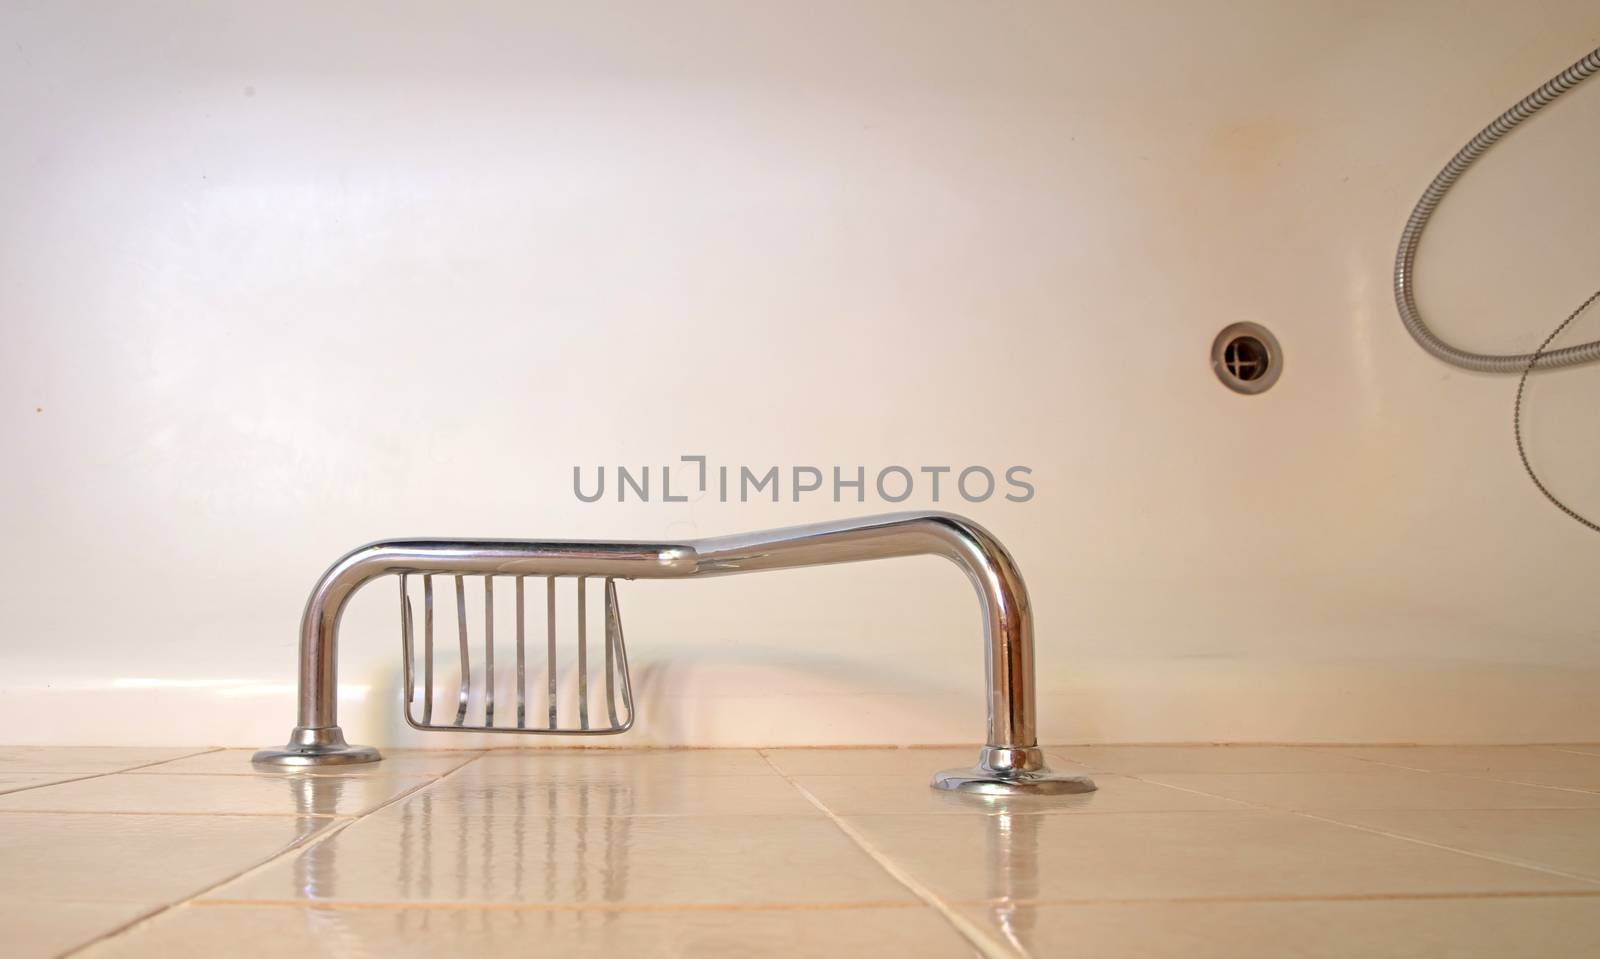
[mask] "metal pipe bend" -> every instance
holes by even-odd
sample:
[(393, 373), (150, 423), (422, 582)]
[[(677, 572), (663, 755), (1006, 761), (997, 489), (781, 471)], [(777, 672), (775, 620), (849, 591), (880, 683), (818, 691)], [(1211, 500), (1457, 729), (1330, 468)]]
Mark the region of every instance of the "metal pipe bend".
[(978, 594), (984, 624), (987, 719), (986, 745), (977, 768), (941, 774), (937, 786), (979, 792), (1007, 791), (1026, 780), (1031, 792), (1083, 792), (1094, 788), (1087, 778), (1050, 774), (1037, 746), (1032, 616), (1027, 589), (1014, 560), (997, 538), (973, 520), (947, 512), (907, 512), (678, 542), (402, 539), (370, 543), (345, 554), (323, 574), (309, 596), (301, 622), (298, 725), (287, 748), (257, 753), (257, 761), (295, 764), (372, 761), (377, 751), (345, 744), (336, 716), (338, 624), (351, 596), (366, 582), (393, 573), (605, 576), (624, 579), (674, 579), (724, 575), (921, 555), (939, 555), (961, 566)]

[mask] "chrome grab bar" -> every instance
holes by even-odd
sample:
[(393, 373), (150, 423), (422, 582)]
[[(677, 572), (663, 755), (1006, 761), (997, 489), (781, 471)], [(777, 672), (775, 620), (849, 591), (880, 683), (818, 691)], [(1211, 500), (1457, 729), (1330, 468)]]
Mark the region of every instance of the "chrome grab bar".
[(976, 766), (937, 773), (934, 787), (986, 794), (1087, 792), (1095, 787), (1087, 777), (1052, 772), (1037, 744), (1032, 617), (1026, 587), (1013, 559), (994, 535), (969, 519), (942, 512), (908, 512), (673, 543), (434, 539), (381, 541), (355, 549), (333, 564), (317, 583), (307, 602), (301, 626), (298, 722), (286, 747), (256, 752), (253, 762), (293, 766), (372, 762), (382, 758), (373, 747), (347, 744), (336, 717), (338, 622), (351, 595), (365, 583), (388, 574), (421, 574), (602, 577), (617, 579), (682, 579), (922, 555), (944, 556), (962, 568), (976, 588), (983, 616), (986, 648), (987, 737)]

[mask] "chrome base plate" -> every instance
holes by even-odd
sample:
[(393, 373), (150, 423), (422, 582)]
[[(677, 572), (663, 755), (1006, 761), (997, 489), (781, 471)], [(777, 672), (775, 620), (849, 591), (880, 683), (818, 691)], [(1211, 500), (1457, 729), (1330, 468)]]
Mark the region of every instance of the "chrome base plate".
[(1023, 772), (1006, 772), (993, 770), (980, 766), (966, 768), (946, 770), (936, 774), (931, 784), (933, 788), (971, 794), (998, 796), (1033, 796), (1081, 794), (1095, 791), (1097, 787), (1089, 776), (1053, 772), (1047, 769)]
[(290, 745), (281, 748), (260, 750), (252, 756), (252, 764), (287, 766), (314, 766), (356, 764), (376, 762), (382, 759), (380, 752), (374, 747), (358, 745), (347, 745), (339, 747), (302, 747)]
[(289, 743), (280, 748), (259, 750), (252, 757), (252, 764), (298, 767), (358, 764), (376, 762), (383, 758), (375, 747), (346, 744), (341, 728), (335, 726), (315, 728), (298, 727), (292, 732)]
[(1095, 783), (1088, 776), (1054, 772), (1048, 767), (1042, 750), (1036, 746), (986, 746), (981, 749), (978, 763), (975, 767), (947, 770), (936, 774), (932, 783), (933, 788), (963, 793), (991, 796), (1032, 796), (1081, 794), (1096, 791)]

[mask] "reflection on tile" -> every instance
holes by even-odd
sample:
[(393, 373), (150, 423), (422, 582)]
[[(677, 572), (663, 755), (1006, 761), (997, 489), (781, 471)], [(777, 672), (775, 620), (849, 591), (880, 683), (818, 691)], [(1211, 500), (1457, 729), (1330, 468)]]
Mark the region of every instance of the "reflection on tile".
[(1420, 770), (1455, 773), (1468, 776), (1553, 786), (1600, 790), (1600, 756), (1553, 748), (1525, 746), (1394, 746), (1390, 747), (1321, 747), (1323, 751)]
[(364, 819), (300, 855), (287, 858), (216, 891), (207, 898), (223, 900), (310, 900), (371, 903), (443, 902), (605, 904), (765, 904), (906, 902), (911, 896), (827, 819), (815, 817), (544, 817), (531, 810), (527, 816), (433, 818), (423, 796), (390, 814)]
[(457, 775), (469, 777), (585, 781), (645, 775), (682, 777), (695, 776), (777, 775), (756, 750), (738, 749), (695, 750), (681, 749), (550, 749), (546, 750), (495, 750), (472, 762)]
[(0, 927), (4, 936), (4, 953), (10, 959), (26, 959), (57, 956), (128, 924), (143, 915), (160, 908), (160, 904), (97, 902), (40, 902), (0, 901)]
[(1133, 774), (1166, 772), (1355, 772), (1372, 770), (1372, 765), (1357, 758), (1313, 749), (1285, 746), (1219, 746), (1063, 746), (1046, 748), (1047, 754), (1083, 764), (1094, 770)]
[(1370, 772), (1350, 774), (1313, 773), (1147, 774), (1146, 779), (1219, 796), (1277, 808), (1301, 810), (1377, 809), (1562, 808), (1600, 807), (1600, 795), (1582, 792), (1374, 766)]
[[(125, 773), (0, 769), (0, 782), (34, 786), (0, 795), (0, 952), (50, 955), (149, 917), (88, 947), (92, 956), (244, 955), (369, 956), (578, 954), (661, 955), (971, 955), (961, 930), (984, 930), (996, 953), (1223, 956), (1585, 955), (1596, 950), (1600, 909), (1600, 793), (1521, 784), (1501, 777), (1582, 776), (1593, 756), (1537, 750), (1432, 750), (1407, 756), (1448, 771), (1424, 772), (1334, 749), (1279, 747), (1107, 747), (1078, 751), (1102, 788), (1086, 796), (979, 799), (929, 789), (932, 771), (973, 761), (976, 748), (769, 750), (618, 750), (397, 752), (387, 764), (311, 774), (250, 769), (247, 750), (227, 750)], [(884, 858), (962, 911), (956, 925), (927, 907), (873, 858)], [(88, 765), (150, 758), (90, 750), (71, 762)], [(294, 848), (320, 828), (326, 840)], [(28, 762), (64, 762), (43, 752)]]
[(974, 745), (969, 747), (899, 748), (784, 748), (763, 750), (764, 755), (787, 776), (896, 775), (919, 777), (931, 782), (934, 774), (947, 769), (969, 767), (977, 762), (980, 746)]
[(292, 847), (330, 821), (282, 817), (214, 816), (203, 817), (27, 813), (0, 813), (0, 901), (47, 900), (102, 900), (143, 903), (167, 903), (198, 892)]
[(794, 776), (794, 782), (811, 793), (836, 815), (924, 813), (993, 814), (1000, 812), (1050, 814), (1240, 809), (1239, 803), (1112, 774), (1093, 775), (1098, 790), (1081, 795), (991, 798), (933, 789), (918, 776)]
[(963, 901), (996, 898), (1062, 900), (1417, 894), (1507, 891), (1593, 890), (1591, 884), (1284, 813), (1250, 810), (1244, 811), (973, 816), (931, 815), (883, 815), (846, 818), (875, 848), (947, 898)]
[(1497, 959), (1536, 959), (1600, 955), (1600, 899), (1589, 897), (1515, 897), (1456, 899), (1367, 901), (1102, 903), (1066, 905), (991, 904), (961, 907), (1000, 943), (1011, 943), (1039, 957), (1061, 955), (1068, 943), (1074, 955), (1120, 957), (1183, 957), (1187, 959), (1274, 959), (1432, 959), (1449, 956), (1482, 956)]
[(255, 749), (225, 749), (138, 769), (139, 774), (187, 773), (225, 775), (316, 775), (344, 777), (365, 776), (443, 776), (482, 754), (481, 750), (464, 751), (450, 750), (382, 750), (383, 759), (376, 763), (304, 768), (252, 764), (250, 760)]
[(436, 818), (467, 816), (526, 818), (530, 816), (628, 816), (747, 815), (820, 816), (824, 815), (782, 776), (711, 776), (693, 777), (643, 776), (633, 778), (619, 777), (613, 780), (565, 781), (550, 779), (448, 779), (384, 811), (383, 816), (393, 817), (412, 807)]
[(1477, 853), (1552, 868), (1600, 880), (1600, 810), (1576, 810), (1373, 811), (1330, 813), (1329, 818)]
[(413, 777), (313, 777), (115, 774), (0, 795), (0, 812), (22, 811), (211, 814), (358, 815), (433, 780)]
[(0, 747), (0, 772), (68, 772), (85, 774), (113, 772), (152, 763), (162, 762), (203, 752), (197, 748), (89, 747), (18, 746)]
[(758, 956), (813, 957), (913, 955), (938, 959), (973, 956), (972, 948), (939, 915), (926, 907), (644, 912), (547, 910), (329, 909), (207, 904), (176, 909), (84, 954), (91, 957), (178, 956), (326, 956), (344, 959), (435, 959), (442, 956), (503, 957), (548, 956), (697, 957), (709, 958)]

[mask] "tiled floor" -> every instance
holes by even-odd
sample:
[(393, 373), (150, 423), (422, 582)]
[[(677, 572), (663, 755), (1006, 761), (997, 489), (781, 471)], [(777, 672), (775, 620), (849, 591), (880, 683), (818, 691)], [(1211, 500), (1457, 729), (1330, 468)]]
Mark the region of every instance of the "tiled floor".
[(394, 752), (382, 764), (305, 774), (256, 770), (243, 750), (0, 749), (0, 941), (7, 956), (436, 956), (440, 955), (805, 956), (891, 955), (1330, 956), (1600, 956), (1600, 747), (1055, 747), (1052, 762), (1097, 778), (1093, 795), (988, 802), (929, 790), (931, 772), (971, 761), (974, 749)]

